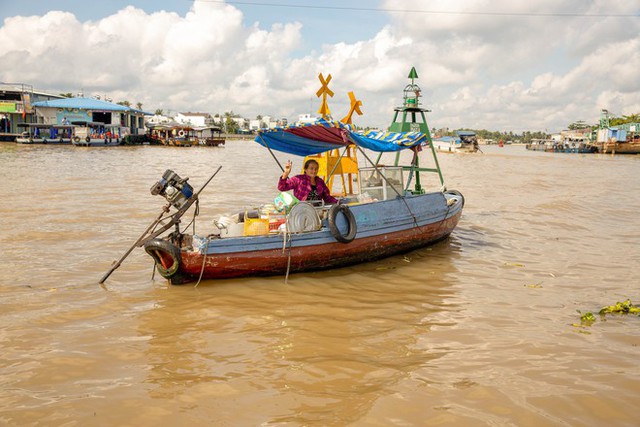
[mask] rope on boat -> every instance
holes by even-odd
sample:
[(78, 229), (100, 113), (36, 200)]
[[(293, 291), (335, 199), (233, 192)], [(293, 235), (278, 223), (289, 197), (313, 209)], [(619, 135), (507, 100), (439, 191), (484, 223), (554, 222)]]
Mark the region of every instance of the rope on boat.
[(447, 218), (449, 214), (451, 206), (446, 198), (446, 197), (443, 192), (443, 196), (445, 197), (447, 207), (447, 211), (446, 211), (443, 219), (440, 224), (439, 229), (438, 227), (437, 233), (439, 233), (444, 227), (448, 218)]
[(211, 239), (210, 236), (207, 236), (206, 244), (205, 244), (203, 252), (203, 260), (201, 268), (201, 271), (198, 280), (194, 286), (194, 288), (198, 286), (202, 279), (205, 265), (206, 264), (207, 250)]
[(285, 277), (285, 284), (288, 284), (288, 279), (290, 271), (291, 259), (291, 244), (292, 240), (291, 235), (288, 231), (288, 218), (285, 222), (285, 231), (283, 234), (283, 254), (287, 246), (287, 242), (289, 242), (288, 248), (287, 259), (287, 267)]
[(192, 221), (193, 227), (192, 231), (192, 235), (195, 235), (196, 233), (196, 218), (199, 214), (199, 199), (197, 199), (195, 203), (194, 213)]
[[(446, 212), (443, 220), (438, 230), (439, 232), (441, 228), (443, 228), (448, 218), (447, 218), (449, 214), (451, 207), (454, 203), (450, 204), (448, 199), (446, 199), (446, 196), (444, 196), (444, 192), (442, 193), (445, 198), (447, 206), (447, 210)], [(455, 190), (450, 191), (454, 191), (461, 196), (461, 201), (464, 207), (464, 196), (462, 196), (462, 194)], [(457, 195), (454, 192), (453, 195)], [(451, 194), (453, 193), (448, 193)]]
[(195, 202), (195, 206), (193, 218), (191, 220), (185, 227), (185, 229), (187, 229), (191, 226), (193, 226), (192, 233), (194, 236), (196, 233), (196, 218), (199, 214), (199, 200), (198, 198)]
[(405, 197), (399, 193), (397, 189), (388, 181), (385, 175), (381, 172), (377, 166), (366, 154), (357, 144), (356, 146), (365, 158), (373, 167), (384, 180), (387, 184), (387, 185), (393, 189), (395, 193), (399, 196), (405, 205), (409, 213), (412, 217), (414, 223), (414, 227), (417, 228), (419, 227), (416, 216), (412, 211), (407, 202)]
[(288, 283), (288, 279), (290, 271), (291, 259), (291, 239), (289, 238), (290, 243), (289, 246), (288, 254), (287, 259), (287, 268), (285, 276), (285, 285), (289, 284)]

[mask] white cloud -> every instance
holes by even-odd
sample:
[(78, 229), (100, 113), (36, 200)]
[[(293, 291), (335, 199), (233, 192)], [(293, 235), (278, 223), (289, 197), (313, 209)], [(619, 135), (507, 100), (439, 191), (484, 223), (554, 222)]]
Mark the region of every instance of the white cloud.
[(389, 23), (370, 38), (348, 43), (326, 44), (301, 56), (303, 23), (284, 19), (268, 28), (248, 23), (240, 10), (232, 5), (197, 1), (185, 16), (165, 11), (148, 13), (131, 5), (100, 20), (81, 22), (71, 13), (52, 11), (42, 16), (8, 17), (0, 29), (0, 74), (4, 81), (28, 83), (42, 90), (107, 94), (117, 101), (142, 102), (145, 109), (208, 111), (213, 113), (233, 110), (252, 118), (259, 114), (290, 116), (317, 110), (318, 73), (332, 74), (331, 87), (337, 95), (328, 102), (335, 118), (342, 117), (348, 108), (347, 92), (352, 90), (363, 103), (364, 116), (355, 119), (358, 124), (387, 126), (394, 107), (399, 105), (411, 66), (417, 69), (433, 127), (471, 127), (508, 130), (558, 130), (575, 120), (596, 121), (602, 107), (621, 115), (640, 112), (640, 24), (637, 18), (593, 16), (589, 17), (561, 16), (557, 14), (638, 14), (638, 6), (622, 0), (544, 0), (533, 5), (523, 2), (476, 0), (436, 0), (423, 5), (396, 0), (386, 0), (381, 6), (386, 9), (427, 9), (448, 13), (389, 12)]

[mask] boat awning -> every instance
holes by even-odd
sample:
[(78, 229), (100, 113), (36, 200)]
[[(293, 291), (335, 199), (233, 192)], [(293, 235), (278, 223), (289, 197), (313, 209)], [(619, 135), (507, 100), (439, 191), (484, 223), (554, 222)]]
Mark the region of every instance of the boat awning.
[(255, 141), (271, 149), (296, 155), (303, 156), (322, 153), (334, 149), (340, 148), (352, 144), (377, 152), (394, 152), (420, 145), (426, 139), (426, 135), (420, 132), (357, 131), (353, 126), (336, 121), (328, 121), (320, 118), (315, 123), (269, 129), (264, 129), (259, 131)]

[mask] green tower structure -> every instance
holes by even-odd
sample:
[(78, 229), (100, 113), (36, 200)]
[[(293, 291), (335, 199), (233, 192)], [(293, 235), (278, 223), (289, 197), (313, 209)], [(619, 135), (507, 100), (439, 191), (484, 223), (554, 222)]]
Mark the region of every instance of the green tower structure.
[(421, 132), (427, 134), (430, 141), (430, 133), (426, 118), (425, 113), (431, 111), (420, 107), (421, 89), (414, 81), (419, 77), (413, 66), (408, 76), (412, 81), (404, 88), (403, 95), (403, 105), (394, 109), (394, 117), (388, 131), (401, 132)]
[(602, 109), (599, 123), (599, 127), (602, 129), (607, 129), (610, 127), (609, 112), (608, 110), (604, 109)]
[[(442, 176), (426, 118), (425, 113), (431, 111), (420, 107), (421, 89), (415, 82), (418, 77), (415, 67), (412, 67), (408, 77), (412, 82), (405, 86), (403, 93), (403, 105), (394, 109), (394, 115), (393, 120), (388, 130), (392, 132), (419, 132), (425, 134), (428, 147), (431, 151), (435, 162), (435, 168), (420, 168), (417, 153), (415, 153), (411, 167), (405, 167), (410, 173), (410, 181), (415, 173), (415, 187), (412, 193), (419, 194), (425, 193), (420, 184), (420, 172), (430, 172), (437, 173), (440, 179), (441, 184), (444, 188), (444, 181)], [(400, 152), (396, 153), (395, 165), (399, 165)]]

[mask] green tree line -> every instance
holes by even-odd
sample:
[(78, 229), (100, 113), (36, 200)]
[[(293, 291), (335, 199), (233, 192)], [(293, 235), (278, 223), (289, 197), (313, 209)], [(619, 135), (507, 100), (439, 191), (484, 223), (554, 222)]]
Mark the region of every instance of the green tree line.
[[(640, 123), (640, 114), (636, 113), (637, 114), (625, 115), (624, 115), (620, 117), (612, 117), (609, 119), (610, 123), (610, 126), (615, 126), (628, 123)], [(593, 127), (597, 127), (597, 124), (596, 126)]]
[(442, 132), (436, 132), (438, 136), (457, 136), (456, 131), (469, 130), (474, 131), (479, 139), (489, 139), (497, 142), (501, 140), (504, 141), (511, 141), (517, 143), (529, 143), (533, 139), (548, 139), (551, 135), (548, 133), (540, 131), (525, 131), (521, 134), (518, 134), (511, 131), (507, 132), (497, 131), (492, 131), (484, 129), (470, 129), (457, 129), (449, 131), (449, 130)]

